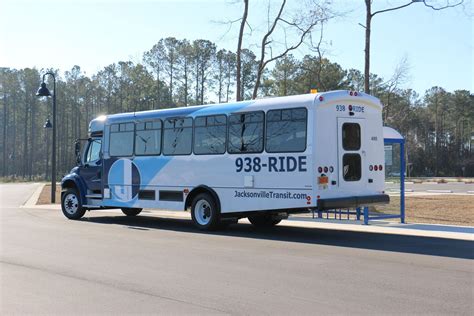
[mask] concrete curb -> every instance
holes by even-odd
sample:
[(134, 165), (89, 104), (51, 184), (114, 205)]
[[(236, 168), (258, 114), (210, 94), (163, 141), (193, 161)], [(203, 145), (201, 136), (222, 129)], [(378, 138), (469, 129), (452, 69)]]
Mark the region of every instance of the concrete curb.
[(427, 192), (436, 193), (453, 193), (453, 191), (451, 190), (427, 190)]
[[(427, 237), (451, 239), (474, 241), (474, 227), (468, 226), (444, 225), (414, 223), (412, 224), (401, 224), (397, 222), (379, 221), (371, 221), (369, 225), (363, 225), (362, 221), (352, 221), (324, 219), (313, 219), (310, 217), (304, 218), (296, 216), (291, 217), (287, 220), (283, 220), (280, 225), (284, 226), (306, 228), (332, 230), (351, 231), (356, 232), (401, 235), (419, 237)], [(181, 211), (173, 211), (152, 209), (142, 211), (144, 216), (191, 220), (191, 216), (189, 212)], [(118, 215), (122, 217), (123, 213), (118, 209), (110, 209), (106, 210), (93, 210), (92, 213), (86, 213), (86, 217), (90, 214)], [(34, 205), (27, 208), (34, 209), (56, 211), (60, 211), (60, 205)], [(241, 219), (239, 223), (249, 223), (247, 219)]]
[(20, 207), (30, 208), (34, 208), (37, 206), (36, 204), (38, 200), (45, 185), (46, 184), (39, 184), (39, 186), (26, 202), (21, 206)]

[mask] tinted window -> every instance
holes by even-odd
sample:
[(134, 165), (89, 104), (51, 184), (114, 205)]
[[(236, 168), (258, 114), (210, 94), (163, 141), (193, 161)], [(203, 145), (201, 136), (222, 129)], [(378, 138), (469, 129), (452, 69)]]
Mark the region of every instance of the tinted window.
[(229, 117), (229, 138), (228, 149), (229, 153), (257, 153), (263, 151), (263, 142), (264, 120), (264, 112), (249, 112), (251, 113), (234, 114)]
[(91, 142), (89, 146), (88, 151), (85, 158), (85, 162), (92, 162), (96, 161), (100, 159), (101, 141), (100, 139), (96, 139)]
[(120, 124), (115, 124), (111, 125), (110, 131), (110, 139), (109, 152), (110, 156), (129, 156), (133, 155), (134, 126), (134, 123), (122, 123)]
[(161, 151), (161, 131), (162, 123), (158, 120), (159, 121), (136, 123), (135, 144), (135, 155), (159, 155)]
[(356, 123), (344, 123), (342, 126), (342, 142), (344, 150), (359, 150), (361, 146), (361, 134), (360, 125)]
[(307, 115), (307, 111), (303, 107), (298, 109), (294, 109), (272, 110), (267, 112), (266, 123), (266, 152), (303, 152), (306, 148), (306, 137)]
[(194, 121), (194, 154), (222, 154), (225, 152), (226, 134), (226, 115), (216, 115), (218, 116), (197, 117)]
[(358, 154), (344, 154), (343, 157), (343, 176), (345, 181), (356, 181), (360, 180), (361, 176), (361, 156)]
[(176, 118), (174, 119), (169, 119), (165, 120), (164, 124), (163, 137), (163, 155), (184, 155), (191, 154), (192, 136), (192, 118)]

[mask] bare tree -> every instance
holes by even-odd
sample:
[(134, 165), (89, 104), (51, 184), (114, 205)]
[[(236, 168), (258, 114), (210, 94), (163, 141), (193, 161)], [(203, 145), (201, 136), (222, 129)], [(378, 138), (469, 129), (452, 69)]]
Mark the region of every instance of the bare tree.
[(397, 65), (392, 76), (388, 81), (384, 83), (385, 89), (387, 95), (386, 100), (384, 103), (383, 114), (384, 122), (387, 122), (387, 120), (391, 115), (392, 106), (391, 108), (392, 101), (392, 97), (395, 93), (399, 86), (405, 83), (409, 80), (409, 74), (410, 66), (408, 60), (406, 56), (404, 56)]
[(372, 19), (375, 15), (386, 12), (398, 10), (409, 6), (415, 3), (423, 3), (427, 7), (437, 11), (458, 6), (462, 4), (465, 0), (460, 0), (452, 4), (450, 0), (445, 0), (445, 6), (437, 6), (433, 4), (429, 4), (427, 0), (412, 0), (402, 5), (380, 10), (372, 12), (372, 0), (365, 0), (366, 10), (366, 25), (359, 24), (365, 28), (365, 55), (364, 78), (364, 87), (366, 93), (370, 93), (370, 87), (369, 83), (370, 75), (370, 59), (371, 27)]
[(236, 86), (237, 84), (236, 91), (236, 101), (240, 101), (241, 99), (241, 90), (240, 92), (241, 86), (241, 53), (243, 38), (244, 31), (247, 20), (248, 12), (249, 0), (244, 0), (244, 12), (241, 21), (239, 33), (238, 43), (236, 55)]
[[(311, 10), (306, 10), (307, 13), (295, 15), (291, 18), (285, 17), (285, 6), (287, 1), (283, 0), (275, 17), (272, 22), (269, 21), (269, 26), (267, 31), (262, 38), (260, 50), (260, 57), (257, 75), (252, 96), (254, 100), (257, 96), (262, 75), (266, 67), (269, 63), (285, 56), (289, 53), (299, 48), (311, 34), (317, 24), (323, 23), (331, 17), (329, 13), (327, 1), (320, 4), (313, 2)], [(279, 25), (282, 25), (282, 30), (285, 35), (285, 47), (279, 52), (273, 55), (273, 50), (277, 49), (271, 45), (275, 42), (272, 38), (272, 36)], [(293, 36), (298, 39), (291, 44), (287, 44), (287, 32), (296, 32), (297, 36)], [(271, 52), (271, 56), (267, 57), (267, 49)]]

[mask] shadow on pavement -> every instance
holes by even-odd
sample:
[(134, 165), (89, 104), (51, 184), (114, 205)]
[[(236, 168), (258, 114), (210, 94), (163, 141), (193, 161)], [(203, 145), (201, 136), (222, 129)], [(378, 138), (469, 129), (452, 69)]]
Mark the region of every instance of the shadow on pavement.
[(94, 216), (81, 219), (83, 221), (99, 224), (106, 224), (121, 225), (127, 228), (145, 231), (153, 229), (160, 230), (168, 230), (189, 233), (214, 235), (292, 242), (375, 250), (458, 258), (467, 259), (474, 259), (474, 241), (427, 237), (399, 235), (393, 234), (359, 232), (283, 226), (278, 226), (268, 229), (258, 229), (249, 224), (233, 224), (224, 229), (213, 232), (202, 232), (195, 228), (189, 219), (176, 219), (145, 216), (130, 217), (120, 216)]

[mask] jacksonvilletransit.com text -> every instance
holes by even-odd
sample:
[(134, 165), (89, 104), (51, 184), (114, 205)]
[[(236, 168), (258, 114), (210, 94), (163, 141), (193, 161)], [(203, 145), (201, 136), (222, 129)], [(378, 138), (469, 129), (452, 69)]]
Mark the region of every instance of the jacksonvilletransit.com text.
[(307, 194), (305, 193), (298, 193), (286, 192), (282, 193), (270, 191), (250, 192), (243, 190), (241, 191), (235, 190), (235, 194), (234, 197), (243, 198), (255, 198), (278, 199), (307, 199)]

